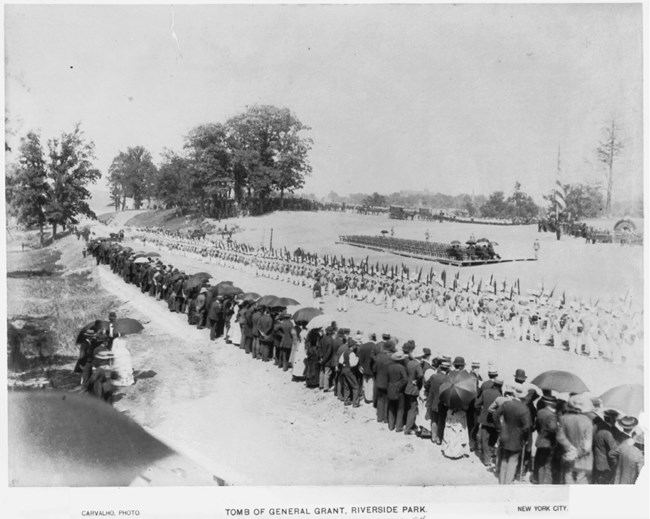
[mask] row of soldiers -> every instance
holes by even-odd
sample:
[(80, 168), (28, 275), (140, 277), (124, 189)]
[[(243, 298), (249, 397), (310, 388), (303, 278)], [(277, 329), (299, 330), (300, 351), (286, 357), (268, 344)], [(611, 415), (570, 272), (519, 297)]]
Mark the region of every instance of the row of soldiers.
[(349, 301), (360, 301), (473, 330), (487, 338), (532, 341), (576, 354), (596, 358), (603, 357), (616, 363), (635, 362), (640, 358), (643, 342), (643, 312), (633, 306), (631, 296), (610, 301), (608, 309), (585, 300), (567, 302), (565, 297), (556, 297), (542, 290), (523, 297), (517, 283), (509, 286), (506, 282), (500, 286), (493, 280), (484, 284), (481, 280), (460, 283), (457, 277), (447, 281), (445, 271), (440, 275), (434, 272), (423, 280), (413, 279), (409, 276), (390, 274), (381, 266), (373, 272), (366, 272), (359, 267), (328, 265), (322, 259), (310, 263), (278, 257), (276, 252), (228, 241), (220, 241), (208, 248), (193, 241), (175, 238), (173, 242), (140, 232), (134, 236), (146, 239), (173, 252), (182, 251), (205, 262), (231, 268), (241, 269), (250, 274), (284, 281), (299, 286), (311, 287), (316, 299), (331, 294), (343, 300), (338, 308), (347, 308)]
[[(360, 330), (353, 337), (347, 328), (338, 328), (336, 324), (310, 329), (308, 322), (294, 323), (285, 311), (228, 296), (224, 297), (205, 280), (197, 284), (198, 294), (188, 290), (188, 283), (194, 276), (178, 273), (176, 281), (171, 283), (171, 295), (177, 285), (184, 296), (181, 305), (172, 310), (188, 313), (188, 322), (201, 328), (205, 320), (221, 323), (214, 339), (224, 333), (229, 340), (255, 358), (275, 364), (286, 371), (291, 365), (294, 376), (305, 379), (307, 386), (335, 394), (346, 406), (359, 407), (363, 401), (376, 407), (377, 422), (386, 424), (389, 431), (429, 438), (443, 449), (445, 456), (454, 457), (454, 437), (463, 445), (460, 454), (475, 450), (485, 465), (495, 468), (501, 483), (508, 484), (532, 470), (535, 483), (630, 483), (637, 477), (641, 464), (638, 454), (643, 442), (641, 433), (632, 438), (631, 429), (625, 438), (611, 428), (612, 410), (601, 416), (584, 406), (577, 412), (578, 401), (574, 397), (564, 404), (548, 392), (542, 395), (526, 383), (526, 373), (518, 369), (513, 381), (505, 386), (492, 366), (488, 372), (489, 380), (483, 381), (478, 363), (473, 363), (469, 375), (475, 378), (475, 394), (460, 411), (442, 400), (441, 390), (448, 379), (465, 371), (465, 360), (461, 357), (432, 356), (429, 348), (422, 348), (422, 355), (414, 356), (415, 343), (407, 340), (398, 351), (398, 339), (386, 333), (378, 343), (373, 333), (364, 341)], [(137, 264), (139, 273), (135, 278), (125, 275), (124, 265), (128, 263), (129, 251), (116, 246), (109, 249), (106, 262), (128, 282), (134, 282), (151, 295), (164, 297), (167, 276), (177, 270), (155, 259)], [(592, 436), (597, 437), (602, 428), (617, 437), (613, 443), (607, 435), (605, 456), (609, 469), (585, 467), (584, 422), (579, 434), (572, 429), (573, 414), (587, 415), (591, 411)], [(588, 451), (595, 450), (588, 459), (592, 465), (603, 457), (592, 439)], [(448, 417), (459, 414), (465, 417), (460, 427)], [(572, 453), (572, 448), (581, 453), (572, 460), (566, 453)], [(633, 417), (623, 417), (622, 424), (628, 426)], [(534, 464), (532, 453), (535, 430), (536, 434)], [(219, 315), (211, 315), (212, 308), (219, 308)], [(226, 311), (224, 300), (231, 302)], [(208, 303), (210, 294), (214, 294), (214, 300)], [(227, 322), (231, 330), (222, 330)]]

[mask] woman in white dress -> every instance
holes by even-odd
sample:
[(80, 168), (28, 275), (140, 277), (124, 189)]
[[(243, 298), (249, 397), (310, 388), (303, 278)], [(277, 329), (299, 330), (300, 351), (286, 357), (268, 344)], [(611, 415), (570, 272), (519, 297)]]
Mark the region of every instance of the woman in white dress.
[(442, 452), (445, 457), (453, 459), (468, 457), (470, 453), (466, 414), (465, 410), (459, 409), (449, 409), (447, 413), (442, 445)]
[(294, 326), (291, 333), (292, 335), (292, 347), (290, 359), (292, 367), (292, 377), (295, 379), (302, 380), (305, 375), (306, 346), (304, 338), (301, 338), (301, 335), (307, 335), (303, 328), (299, 333)]
[(233, 309), (234, 311), (230, 319), (230, 324), (229, 329), (228, 338), (233, 345), (238, 346), (241, 344), (241, 327), (238, 319), (239, 315), (240, 305), (237, 303)]
[(117, 337), (113, 341), (111, 352), (113, 358), (112, 365), (116, 378), (112, 381), (113, 385), (122, 387), (134, 384), (134, 379), (131, 355), (127, 347), (127, 342), (125, 338), (121, 337)]

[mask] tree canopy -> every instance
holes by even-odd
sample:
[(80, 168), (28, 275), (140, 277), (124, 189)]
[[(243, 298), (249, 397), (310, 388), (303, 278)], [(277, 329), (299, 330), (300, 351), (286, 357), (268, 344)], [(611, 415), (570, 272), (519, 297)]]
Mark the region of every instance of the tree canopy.
[(19, 151), (18, 162), (8, 182), (7, 196), (11, 211), (23, 225), (39, 228), (43, 240), (42, 228), (47, 223), (52, 225), (53, 237), (56, 237), (57, 227), (76, 223), (79, 215), (95, 218), (95, 214), (88, 205), (88, 199), (92, 196), (86, 187), (90, 183), (95, 183), (101, 174), (93, 165), (94, 157), (94, 143), (86, 139), (78, 124), (71, 132), (63, 132), (58, 138), (48, 139), (46, 152), (41, 144), (39, 135), (32, 130), (22, 139)]

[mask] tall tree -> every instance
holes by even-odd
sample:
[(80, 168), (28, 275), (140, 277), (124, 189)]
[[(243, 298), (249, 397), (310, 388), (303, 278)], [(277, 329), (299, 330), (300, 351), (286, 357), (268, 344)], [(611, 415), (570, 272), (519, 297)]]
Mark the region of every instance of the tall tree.
[(373, 207), (382, 207), (387, 205), (386, 197), (375, 192), (370, 195), (364, 198), (362, 204)]
[(189, 193), (189, 185), (187, 180), (190, 174), (191, 167), (190, 160), (175, 153), (167, 150), (163, 155), (163, 161), (157, 173), (153, 196), (160, 201), (167, 208), (173, 207), (177, 209), (183, 210), (193, 203)]
[(10, 211), (16, 216), (18, 222), (29, 227), (35, 227), (39, 228), (41, 247), (43, 243), (43, 229), (47, 222), (47, 209), (50, 202), (51, 188), (47, 181), (47, 170), (44, 151), (38, 134), (30, 131), (21, 141), (19, 151), (18, 163), (12, 176), (7, 179), (7, 194)]
[(604, 136), (597, 149), (598, 160), (605, 164), (606, 188), (606, 194), (605, 211), (607, 216), (611, 216), (611, 204), (613, 188), (613, 177), (614, 165), (616, 158), (620, 153), (624, 146), (618, 135), (618, 128), (614, 119), (612, 119), (611, 123), (607, 126), (603, 128), (603, 132)]
[(513, 219), (527, 219), (537, 216), (539, 209), (532, 197), (521, 190), (521, 184), (516, 181), (513, 193), (506, 201), (508, 207), (507, 212), (507, 216)]
[[(599, 186), (595, 185), (587, 185), (578, 183), (563, 185), (565, 193), (566, 214), (570, 215), (571, 219), (580, 220), (587, 218), (595, 218), (602, 214), (604, 207), (603, 195)], [(555, 208), (554, 192), (552, 192), (544, 197), (549, 203), (549, 212), (553, 212)]]
[(111, 196), (118, 211), (118, 200), (121, 196), (121, 209), (124, 210), (127, 197), (133, 199), (135, 209), (140, 209), (144, 200), (151, 199), (152, 186), (156, 175), (156, 168), (153, 163), (151, 153), (142, 146), (128, 147), (125, 152), (120, 152), (113, 160), (109, 170), (109, 184), (111, 188)]
[(304, 177), (312, 171), (308, 159), (308, 153), (311, 148), (312, 140), (303, 136), (302, 132), (310, 130), (289, 109), (266, 105), (256, 105), (248, 108), (246, 112), (232, 118), (226, 123), (231, 133), (231, 140), (238, 152), (236, 156), (236, 166), (239, 174), (247, 178), (249, 195), (255, 196), (262, 210), (266, 199), (274, 192), (278, 192), (282, 200), (286, 192), (292, 192), (304, 185)]
[(90, 192), (86, 189), (87, 183), (95, 183), (101, 176), (101, 172), (92, 166), (95, 159), (93, 141), (87, 141), (78, 124), (71, 133), (62, 133), (60, 138), (50, 139), (48, 143), (48, 177), (51, 187), (51, 195), (47, 211), (47, 218), (53, 229), (53, 238), (56, 237), (57, 226), (61, 225), (64, 229), (67, 224), (76, 223), (76, 216), (81, 215), (96, 218), (95, 214), (90, 208), (87, 201), (91, 196)]
[(191, 130), (186, 138), (184, 147), (191, 164), (190, 188), (193, 196), (198, 202), (198, 208), (201, 215), (205, 214), (209, 207), (214, 208), (218, 216), (229, 196), (233, 185), (232, 161), (226, 126), (218, 123), (201, 125)]

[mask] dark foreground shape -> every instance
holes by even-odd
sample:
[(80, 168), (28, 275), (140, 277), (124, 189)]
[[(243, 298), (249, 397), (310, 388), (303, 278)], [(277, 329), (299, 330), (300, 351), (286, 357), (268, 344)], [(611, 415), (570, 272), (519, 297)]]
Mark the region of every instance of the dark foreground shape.
[(14, 486), (119, 486), (140, 485), (167, 486), (224, 484), (223, 480), (215, 477), (153, 436), (134, 421), (100, 400), (85, 394), (45, 391), (9, 391), (8, 398), (9, 485)]

